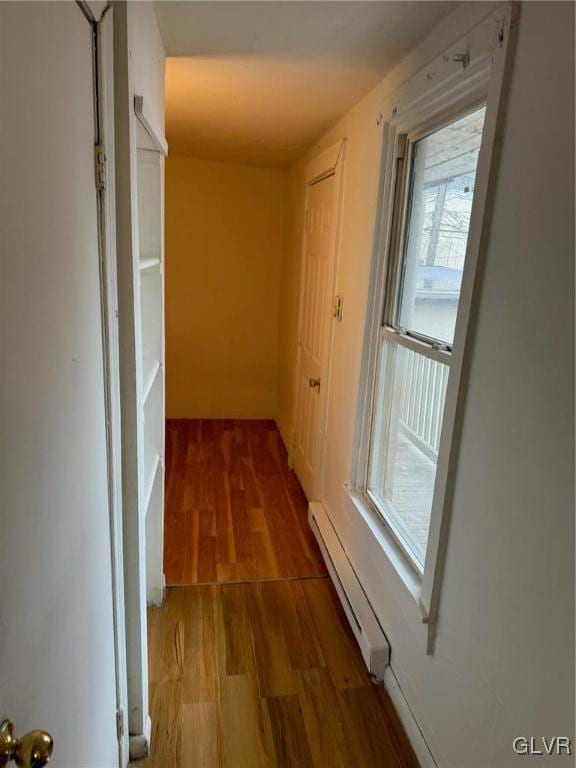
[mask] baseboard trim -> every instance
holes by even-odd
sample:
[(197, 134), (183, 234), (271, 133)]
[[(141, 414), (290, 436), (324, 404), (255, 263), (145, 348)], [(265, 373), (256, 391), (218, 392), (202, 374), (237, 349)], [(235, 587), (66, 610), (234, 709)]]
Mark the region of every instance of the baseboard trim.
[(161, 607), (164, 603), (166, 591), (166, 586), (165, 575), (163, 572), (162, 577), (162, 583), (161, 587), (152, 589), (147, 596), (147, 607)]
[(385, 670), (389, 663), (390, 655), (390, 648), (383, 630), (346, 553), (331, 521), (322, 504), (318, 502), (309, 502), (309, 523), (316, 538), (332, 581), (359, 647), (362, 656), (373, 681), (382, 683)]
[(390, 665), (390, 648), (382, 628), (358, 578), (348, 558), (336, 531), (324, 507), (318, 502), (309, 502), (309, 522), (319, 544), (330, 575), (359, 646), (361, 653), (374, 681), (383, 685), (405, 730), (407, 737), (422, 768), (438, 768), (425, 738), (413, 714), (395, 675)]
[(144, 732), (141, 734), (131, 734), (129, 737), (129, 756), (130, 760), (135, 760), (147, 758), (150, 754), (151, 734), (151, 720), (150, 716), (147, 716), (144, 725)]
[(384, 686), (391, 700), (395, 710), (404, 728), (409, 741), (420, 764), (421, 768), (438, 768), (434, 758), (403, 693), (391, 667), (389, 665), (384, 672)]

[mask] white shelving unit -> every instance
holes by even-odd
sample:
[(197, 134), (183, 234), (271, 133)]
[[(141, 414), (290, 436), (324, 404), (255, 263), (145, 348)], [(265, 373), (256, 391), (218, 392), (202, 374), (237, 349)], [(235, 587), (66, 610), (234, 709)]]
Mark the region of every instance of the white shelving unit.
[(165, 401), (164, 360), (164, 252), (163, 241), (164, 225), (163, 216), (164, 160), (167, 150), (165, 141), (154, 133), (145, 117), (143, 99), (135, 97), (135, 110), (137, 118), (138, 267), (134, 270), (135, 292), (139, 298), (139, 317), (135, 317), (140, 334), (140, 375), (135, 378), (141, 382), (138, 400), (142, 427), (139, 431), (141, 438), (139, 467), (141, 472), (139, 512), (145, 532), (146, 570), (146, 593), (148, 603), (159, 605), (162, 601), (164, 589), (163, 556)]

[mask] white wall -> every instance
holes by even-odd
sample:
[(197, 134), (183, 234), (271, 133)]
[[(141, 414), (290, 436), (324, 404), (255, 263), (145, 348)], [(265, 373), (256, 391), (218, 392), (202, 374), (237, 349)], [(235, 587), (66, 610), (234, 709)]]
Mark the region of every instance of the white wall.
[[(510, 91), (462, 437), (435, 655), (425, 655), (425, 633), (415, 601), (382, 553), (370, 531), (348, 501), (343, 484), (349, 480), (374, 225), (381, 135), (377, 120), (387, 94), (464, 33), (490, 7), (467, 2), (391, 75), (329, 132), (307, 157), (343, 137), (348, 138), (337, 294), (344, 295), (344, 320), (336, 325), (327, 434), (326, 507), (391, 641), (391, 666), (439, 766), (497, 768), (519, 765), (553, 764), (553, 758), (515, 758), (511, 748), (514, 736), (573, 735), (574, 625), (574, 530), (572, 484), (572, 313), (574, 192), (573, 188), (574, 12), (570, 3), (523, 3), (514, 73)], [(283, 271), (289, 285), (297, 285), (300, 244), (303, 174), (304, 161), (291, 169), (292, 198)], [(295, 289), (285, 294), (281, 323), (281, 345), (295, 339)], [(292, 408), (291, 391), (283, 387), (279, 412), (284, 434)], [(292, 370), (293, 345), (285, 350), (280, 372)]]
[(137, 0), (128, 1), (131, 48), (132, 82), (134, 94), (144, 97), (146, 114), (155, 130), (163, 137), (165, 128), (164, 85), (165, 52), (157, 23), (153, 2)]
[(110, 768), (118, 763), (110, 543), (96, 210), (91, 28), (76, 3), (1, 3), (2, 42), (0, 51), (1, 177), (0, 411), (2, 422), (0, 453), (0, 714), (12, 717), (19, 736), (32, 728), (49, 729), (55, 740), (53, 765), (62, 768)]

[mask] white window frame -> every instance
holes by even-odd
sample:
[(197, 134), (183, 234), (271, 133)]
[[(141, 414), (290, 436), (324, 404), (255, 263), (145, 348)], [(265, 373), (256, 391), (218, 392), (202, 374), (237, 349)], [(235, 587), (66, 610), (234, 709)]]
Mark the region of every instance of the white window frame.
[[(384, 532), (404, 563), (408, 562), (418, 587), (416, 596), (424, 623), (428, 626), (427, 653), (433, 653), (456, 470), (469, 365), (474, 339), (476, 309), (480, 293), (482, 265), (490, 224), (490, 206), (498, 157), (498, 139), (501, 132), (503, 87), (509, 75), (516, 7), (507, 3), (453, 45), (394, 94), (395, 98), (387, 101), (388, 113), (384, 120), (379, 215), (371, 274), (355, 442), (349, 491), (375, 522), (384, 527)], [(475, 188), (454, 338), (451, 350), (436, 348), (411, 335), (403, 335), (403, 344), (450, 364), (424, 570), (420, 571), (367, 492), (370, 443), (376, 394), (378, 353), (383, 335), (397, 333), (383, 325), (388, 275), (396, 269), (394, 260), (403, 256), (396, 239), (403, 234), (407, 194), (397, 178), (398, 159), (404, 152), (409, 160), (406, 144), (435, 131), (481, 105), (487, 106), (476, 174)], [(399, 199), (404, 203), (398, 226), (393, 222)]]
[[(406, 254), (406, 244), (414, 147), (416, 143), (480, 108), (486, 106), (484, 101), (469, 103), (466, 98), (453, 112), (437, 121), (433, 118), (410, 133), (397, 132), (395, 138), (395, 178), (393, 198), (390, 203), (389, 215), (391, 222), (386, 269), (382, 299), (383, 306), (376, 344), (375, 364), (371, 382), (372, 398), (370, 432), (368, 439), (367, 457), (362, 484), (370, 503), (384, 517), (383, 521), (419, 575), (423, 575), (423, 567), (413, 552), (410, 544), (387, 516), (389, 504), (386, 499), (378, 500), (369, 487), (369, 480), (372, 449), (372, 438), (375, 427), (376, 406), (375, 402), (383, 341), (414, 352), (451, 368), (453, 344), (401, 327), (398, 321), (399, 305), (402, 299), (402, 281), (401, 270)], [(402, 162), (402, 171), (397, 170)]]

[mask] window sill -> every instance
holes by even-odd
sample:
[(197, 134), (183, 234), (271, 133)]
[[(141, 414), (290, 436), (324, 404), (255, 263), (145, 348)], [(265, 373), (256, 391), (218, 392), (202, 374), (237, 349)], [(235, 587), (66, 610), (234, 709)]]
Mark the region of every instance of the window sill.
[(419, 567), (415, 557), (409, 550), (406, 539), (404, 539), (400, 530), (395, 530), (394, 526), (389, 518), (394, 518), (395, 512), (391, 504), (386, 499), (380, 501), (368, 491), (361, 495), (361, 499), (368, 508), (370, 512), (381, 526), (386, 534), (391, 537), (397, 547), (406, 560), (417, 574), (418, 579), (422, 580), (423, 569)]
[(405, 553), (393, 534), (387, 528), (380, 515), (374, 508), (371, 501), (363, 493), (347, 488), (348, 498), (369, 529), (376, 543), (387, 561), (395, 571), (401, 582), (420, 610), (420, 603), (422, 584), (422, 577)]

